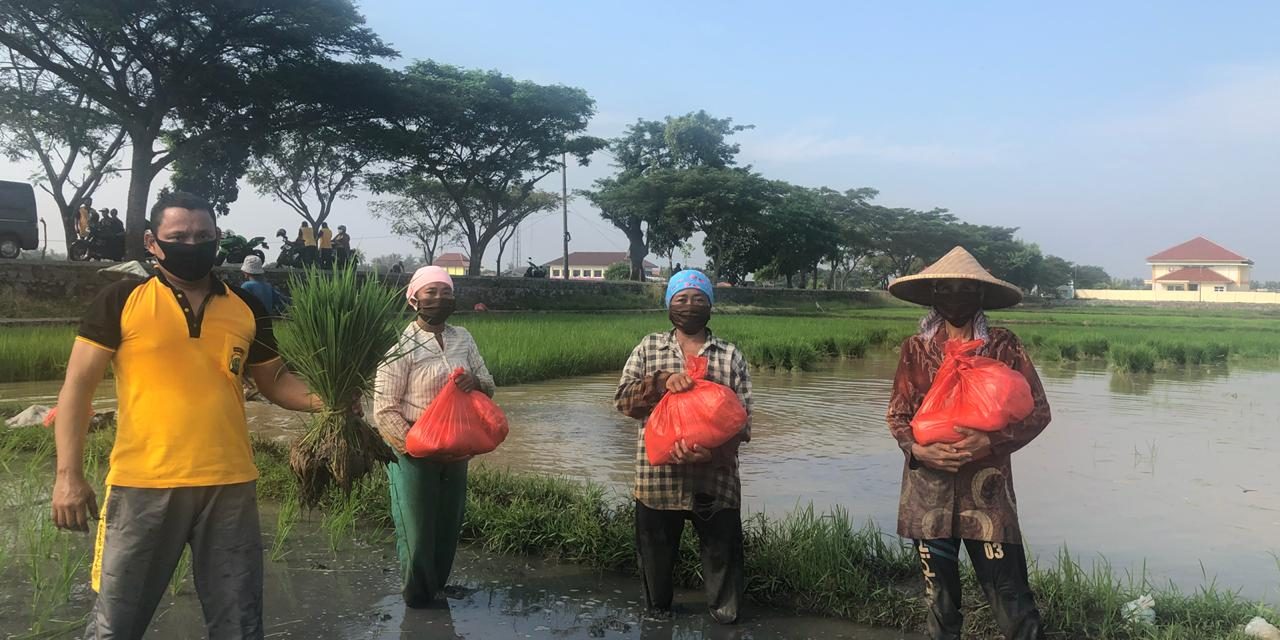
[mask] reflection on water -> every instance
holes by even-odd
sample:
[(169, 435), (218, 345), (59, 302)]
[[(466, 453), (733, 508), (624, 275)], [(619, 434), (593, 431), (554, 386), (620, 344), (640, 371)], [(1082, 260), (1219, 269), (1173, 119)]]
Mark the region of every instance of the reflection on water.
[[(313, 535), (290, 543), (291, 552), (285, 562), (266, 564), (265, 632), (268, 638), (322, 638), (359, 639), (423, 638), (488, 640), (500, 638), (531, 638), (652, 640), (837, 638), (867, 640), (906, 640), (920, 637), (889, 630), (872, 630), (835, 619), (793, 615), (769, 610), (750, 610), (740, 625), (727, 629), (709, 621), (699, 591), (679, 590), (676, 601), (678, 615), (672, 620), (647, 619), (641, 605), (641, 588), (637, 579), (541, 560), (487, 554), (465, 547), (459, 551), (448, 599), (435, 609), (407, 609), (400, 597), (394, 545), (380, 545), (334, 555), (327, 550), (321, 536)], [(183, 638), (204, 626), (199, 604), (189, 588), (158, 612), (149, 637)]]
[[(1014, 464), (1024, 530), (1033, 549), (1047, 563), (1066, 542), (1086, 560), (1102, 553), (1120, 570), (1145, 568), (1158, 582), (1169, 578), (1189, 589), (1204, 583), (1202, 568), (1221, 585), (1244, 588), (1244, 594), (1280, 603), (1280, 566), (1271, 554), (1280, 552), (1280, 444), (1280, 373), (1233, 367), (1151, 375), (1114, 374), (1099, 365), (1044, 366), (1042, 373), (1055, 420), (1039, 439), (1015, 455)], [(781, 513), (811, 501), (820, 509), (840, 505), (858, 520), (870, 519), (890, 529), (895, 521), (902, 459), (883, 422), (896, 357), (878, 352), (865, 360), (830, 363), (811, 373), (756, 371), (753, 441), (742, 448), (743, 490), (748, 510)], [(597, 375), (500, 389), (497, 399), (511, 420), (511, 436), (500, 450), (481, 459), (486, 464), (594, 480), (626, 493), (633, 475), (635, 424), (612, 409), (616, 375)], [(255, 429), (278, 436), (301, 425), (297, 415), (255, 402), (248, 407)], [(58, 384), (0, 386), (0, 397), (52, 398)]]

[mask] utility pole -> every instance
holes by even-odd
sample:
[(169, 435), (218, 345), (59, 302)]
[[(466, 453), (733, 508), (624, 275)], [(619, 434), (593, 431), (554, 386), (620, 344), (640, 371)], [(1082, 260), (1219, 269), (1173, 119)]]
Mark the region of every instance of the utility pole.
[(563, 219), (563, 279), (569, 280), (569, 250), (570, 234), (568, 228), (567, 185), (567, 151), (562, 156), (562, 197)]

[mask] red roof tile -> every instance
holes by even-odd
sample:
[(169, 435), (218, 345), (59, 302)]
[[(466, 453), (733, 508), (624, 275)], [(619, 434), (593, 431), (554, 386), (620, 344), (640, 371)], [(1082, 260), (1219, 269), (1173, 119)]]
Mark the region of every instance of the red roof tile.
[(1229, 278), (1209, 269), (1201, 268), (1188, 268), (1172, 272), (1156, 279), (1159, 282), (1179, 282), (1202, 283), (1224, 283), (1229, 284), (1234, 282)]
[(439, 256), (433, 261), (432, 265), (446, 268), (451, 267), (469, 267), (470, 262), (468, 257), (460, 253), (446, 253)]
[(1191, 240), (1156, 254), (1148, 258), (1148, 262), (1194, 262), (1198, 261), (1215, 262), (1249, 262), (1249, 259), (1225, 248), (1203, 237), (1197, 237)]

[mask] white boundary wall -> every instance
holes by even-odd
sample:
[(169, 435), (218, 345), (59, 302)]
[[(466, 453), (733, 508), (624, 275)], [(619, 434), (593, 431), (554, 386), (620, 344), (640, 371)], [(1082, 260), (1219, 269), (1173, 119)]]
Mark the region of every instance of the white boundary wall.
[(1242, 291), (1215, 292), (1211, 290), (1191, 291), (1125, 290), (1075, 290), (1075, 299), (1111, 301), (1158, 302), (1255, 304), (1280, 304), (1280, 292)]

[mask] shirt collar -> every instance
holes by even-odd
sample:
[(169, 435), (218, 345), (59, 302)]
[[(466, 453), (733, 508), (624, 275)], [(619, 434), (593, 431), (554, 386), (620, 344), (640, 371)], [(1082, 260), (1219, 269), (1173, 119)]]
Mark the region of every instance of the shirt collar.
[[(227, 286), (223, 280), (211, 273), (208, 277), (211, 281), (210, 289), (210, 293), (214, 295), (227, 295)], [(155, 269), (155, 276), (160, 283), (174, 291), (175, 289), (174, 285), (169, 282), (161, 270)]]
[[(720, 349), (724, 348), (724, 342), (715, 336), (711, 329), (707, 327), (707, 339), (700, 353), (694, 355), (699, 355), (713, 349)], [(679, 349), (677, 338), (675, 336), (675, 330), (674, 328), (664, 334), (664, 338), (660, 345), (660, 349), (669, 349), (674, 350)]]

